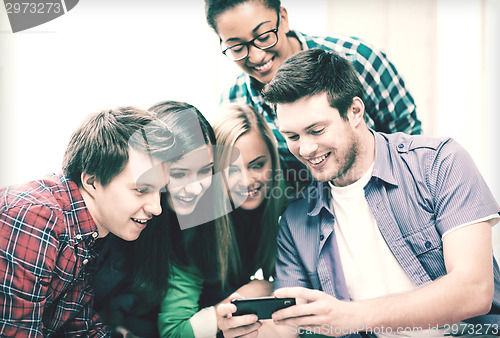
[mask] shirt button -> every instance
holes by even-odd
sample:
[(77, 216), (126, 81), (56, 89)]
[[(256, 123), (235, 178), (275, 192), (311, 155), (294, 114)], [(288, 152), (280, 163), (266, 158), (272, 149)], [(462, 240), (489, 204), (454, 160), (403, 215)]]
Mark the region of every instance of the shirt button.
[(98, 232), (97, 231), (92, 233), (92, 237), (94, 238), (98, 237)]
[(84, 265), (86, 265), (87, 264), (89, 260), (88, 259), (84, 259), (82, 263)]
[(83, 237), (79, 234), (78, 234), (74, 237), (78, 240), (81, 240), (82, 238)]
[(324, 235), (320, 235), (320, 241), (323, 241), (324, 239)]
[(425, 244), (425, 246), (428, 250), (432, 245), (432, 243), (430, 241), (426, 241)]
[(399, 150), (400, 149), (404, 148), (404, 145), (402, 143), (398, 145)]

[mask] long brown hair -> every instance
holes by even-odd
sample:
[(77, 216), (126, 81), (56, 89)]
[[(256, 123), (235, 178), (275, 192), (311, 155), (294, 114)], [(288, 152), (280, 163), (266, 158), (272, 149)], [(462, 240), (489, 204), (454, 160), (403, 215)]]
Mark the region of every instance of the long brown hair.
[[(254, 108), (248, 105), (232, 104), (222, 108), (213, 124), (218, 146), (224, 146), (218, 148), (215, 159), (215, 172), (222, 172), (229, 163), (231, 149), (241, 136), (250, 132), (256, 132), (265, 143), (271, 156), (272, 171), (271, 176), (270, 192), (264, 201), (262, 219), (257, 223), (254, 229), (260, 233), (255, 234), (258, 239), (255, 261), (263, 271), (266, 279), (274, 274), (274, 269), (276, 249), (276, 240), (278, 225), (278, 219), (281, 213), (285, 199), (277, 145), (274, 135), (264, 119)], [(225, 257), (219, 257), (223, 283), (233, 273), (237, 274), (240, 270), (241, 259), (234, 234), (233, 223), (239, 221), (229, 214), (217, 220), (217, 222), (225, 222), (233, 231), (220, 238), (228, 252)]]

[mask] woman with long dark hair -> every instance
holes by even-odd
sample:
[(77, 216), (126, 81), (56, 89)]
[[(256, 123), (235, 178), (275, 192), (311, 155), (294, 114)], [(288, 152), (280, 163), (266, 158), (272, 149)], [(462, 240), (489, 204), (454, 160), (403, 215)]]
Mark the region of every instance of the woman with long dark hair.
[[(246, 297), (269, 296), (273, 288), (269, 278), (273, 275), (278, 221), (284, 199), (279, 159), (274, 136), (264, 120), (254, 109), (246, 105), (232, 105), (225, 108), (219, 115), (220, 119), (214, 123), (217, 141), (217, 147), (215, 153), (215, 177), (222, 180), (224, 188), (220, 191), (220, 184), (216, 184), (215, 205), (226, 208), (224, 215), (216, 219), (213, 225), (215, 229), (215, 233), (201, 235), (202, 229), (196, 230), (198, 240), (190, 240), (191, 244), (176, 251), (185, 253), (183, 262), (180, 258), (175, 260), (166, 297), (162, 301), (159, 317), (159, 329), (162, 337), (213, 337), (218, 333), (216, 307), (220, 304), (228, 301), (229, 294), (236, 292)], [(196, 259), (202, 260), (197, 245), (201, 245), (206, 254), (207, 265), (196, 264)], [(217, 249), (200, 244), (213, 239), (218, 244)], [(262, 273), (261, 279), (251, 279), (258, 271)], [(189, 235), (182, 233), (184, 239)], [(212, 257), (216, 260), (208, 262)]]

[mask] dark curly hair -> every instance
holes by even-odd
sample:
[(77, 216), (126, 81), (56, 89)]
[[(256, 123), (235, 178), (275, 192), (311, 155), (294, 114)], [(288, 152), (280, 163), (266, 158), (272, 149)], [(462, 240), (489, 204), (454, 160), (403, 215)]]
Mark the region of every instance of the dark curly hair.
[(248, 2), (259, 2), (269, 8), (275, 10), (279, 14), (281, 6), (280, 0), (205, 0), (205, 8), (206, 18), (208, 23), (217, 34), (216, 22), (216, 18), (225, 11), (235, 7), (240, 4)]

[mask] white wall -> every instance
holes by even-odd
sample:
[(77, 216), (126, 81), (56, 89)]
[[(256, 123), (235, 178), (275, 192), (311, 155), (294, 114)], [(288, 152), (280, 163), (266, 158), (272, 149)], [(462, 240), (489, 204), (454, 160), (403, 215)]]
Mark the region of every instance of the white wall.
[[(209, 117), (217, 107), (219, 91), (239, 72), (235, 65), (225, 59), (219, 52), (218, 39), (205, 22), (203, 1), (156, 1), (82, 0), (75, 8), (60, 18), (25, 32), (11, 34), (4, 7), (0, 6), (0, 186), (26, 181), (45, 173), (59, 170), (63, 152), (71, 133), (85, 116), (99, 109), (131, 104), (145, 108), (158, 101), (166, 99), (184, 100), (193, 104)], [(292, 27), (312, 35), (326, 35), (334, 32), (358, 36), (386, 51), (402, 75), (416, 102), (425, 133), (431, 135), (450, 135), (460, 141), (472, 154), (496, 197), (500, 202), (500, 180), (497, 173), (498, 115), (500, 84), (497, 61), (498, 55), (500, 4), (498, 0), (338, 0), (282, 0), (288, 11)], [(500, 226), (495, 229), (495, 245), (500, 253)]]
[[(499, 32), (500, 2), (496, 0), (406, 0), (328, 0), (327, 5), (328, 20), (327, 33), (339, 33), (357, 36), (383, 49), (402, 75), (417, 104), (417, 110), (425, 134), (436, 136), (451, 136), (458, 140), (471, 154), (498, 201), (500, 201), (500, 180), (498, 172), (499, 121), (498, 109), (500, 89), (500, 82), (498, 68), (500, 36)], [(500, 225), (494, 228), (494, 243), (497, 257), (500, 257)]]

